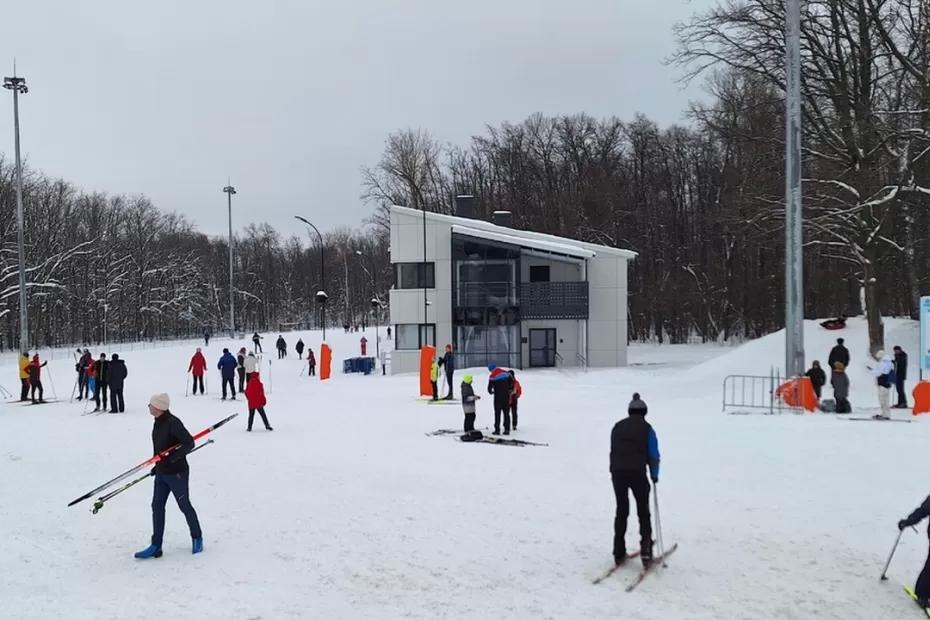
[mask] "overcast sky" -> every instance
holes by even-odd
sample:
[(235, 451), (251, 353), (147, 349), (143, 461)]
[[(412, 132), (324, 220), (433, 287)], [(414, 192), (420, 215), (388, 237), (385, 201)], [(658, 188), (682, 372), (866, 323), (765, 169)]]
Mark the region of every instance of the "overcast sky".
[[(536, 111), (549, 115), (578, 112), (629, 119), (640, 111), (664, 125), (681, 122), (689, 100), (702, 94), (696, 86), (684, 92), (676, 82), (677, 70), (661, 63), (674, 47), (672, 24), (711, 4), (711, 0), (303, 0), (69, 1), (28, 0), (4, 5), (0, 66), (8, 76), (14, 55), (31, 91), (20, 100), (23, 150), (30, 166), (66, 179), (87, 190), (147, 194), (160, 208), (184, 213), (206, 234), (226, 231), (225, 195), (221, 192), (228, 175), (239, 193), (234, 198), (234, 228), (265, 220), (284, 233), (296, 230), (293, 214), (302, 214), (323, 230), (358, 225), (371, 209), (360, 201), (360, 167), (377, 163), (387, 134), (402, 127), (426, 127), (439, 141), (463, 144), (487, 125), (520, 121)], [(7, 90), (0, 97), (0, 151), (12, 155), (12, 101)]]

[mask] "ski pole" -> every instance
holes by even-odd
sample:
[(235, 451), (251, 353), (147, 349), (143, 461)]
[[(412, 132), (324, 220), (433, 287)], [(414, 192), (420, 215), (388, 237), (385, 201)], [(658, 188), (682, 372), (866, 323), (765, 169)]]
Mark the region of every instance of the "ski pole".
[(71, 397), (69, 401), (69, 402), (73, 402), (76, 392), (78, 385), (78, 379), (76, 376), (74, 385), (72, 391)]
[(894, 544), (887, 560), (884, 566), (882, 573), (880, 577), (880, 582), (888, 579), (886, 574), (900, 541), (901, 537), (903, 533), (903, 529), (900, 529), (896, 538)]
[[(92, 513), (97, 514), (99, 510), (103, 507), (104, 503), (115, 496), (127, 490), (136, 484), (143, 481), (154, 474), (153, 470), (119, 488), (97, 499), (93, 506)], [(188, 454), (192, 454), (194, 452), (207, 445), (214, 443), (214, 440), (210, 439), (192, 449)]]
[[(657, 539), (660, 557), (662, 557), (664, 553), (664, 544), (663, 540), (661, 522), (659, 506), (658, 489), (657, 481), (653, 482), (654, 499), (656, 518)], [(663, 566), (667, 566), (663, 560)]]

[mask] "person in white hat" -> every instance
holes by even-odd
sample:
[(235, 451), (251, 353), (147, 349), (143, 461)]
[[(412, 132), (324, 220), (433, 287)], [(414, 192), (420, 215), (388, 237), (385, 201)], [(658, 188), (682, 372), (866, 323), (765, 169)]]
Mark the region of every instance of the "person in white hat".
[(153, 520), (153, 533), (150, 545), (145, 549), (134, 554), (137, 559), (159, 558), (162, 554), (162, 542), (165, 525), (165, 508), (169, 495), (173, 494), (188, 523), (192, 540), (192, 554), (200, 553), (203, 549), (202, 533), (197, 514), (190, 502), (189, 485), (189, 467), (186, 456), (195, 446), (194, 440), (181, 421), (170, 412), (170, 399), (168, 394), (160, 393), (152, 396), (149, 403), (149, 411), (154, 419), (152, 435), (153, 445), (153, 453), (157, 454), (179, 444), (181, 447), (170, 453), (168, 457), (158, 462), (154, 468), (154, 484), (152, 504)]

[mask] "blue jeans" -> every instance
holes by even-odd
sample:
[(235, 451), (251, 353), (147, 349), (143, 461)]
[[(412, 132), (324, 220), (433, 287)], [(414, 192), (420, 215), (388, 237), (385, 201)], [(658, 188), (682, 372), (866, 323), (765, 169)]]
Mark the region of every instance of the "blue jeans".
[(165, 508), (169, 494), (173, 494), (180, 509), (186, 518), (192, 538), (201, 538), (202, 534), (197, 515), (189, 500), (189, 471), (177, 474), (155, 474), (154, 479), (154, 484), (152, 504), (153, 520), (153, 528), (152, 545), (161, 548), (165, 525)]

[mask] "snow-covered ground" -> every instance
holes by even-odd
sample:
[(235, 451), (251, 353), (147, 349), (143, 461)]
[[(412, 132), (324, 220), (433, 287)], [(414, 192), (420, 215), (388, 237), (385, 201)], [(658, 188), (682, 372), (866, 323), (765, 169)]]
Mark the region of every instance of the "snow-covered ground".
[[(245, 432), (245, 404), (219, 401), (217, 372), (209, 376), (209, 396), (185, 397), (185, 372), (192, 350), (189, 345), (127, 353), (126, 415), (81, 415), (83, 404), (69, 402), (74, 363), (59, 359), (49, 363), (60, 402), (41, 406), (0, 404), (0, 617), (7, 618), (330, 618), (853, 618), (874, 619), (919, 617), (899, 585), (913, 582), (926, 554), (926, 536), (907, 531), (889, 572), (889, 583), (877, 578), (897, 531), (895, 526), (930, 490), (925, 474), (930, 425), (919, 417), (911, 424), (841, 421), (827, 415), (733, 416), (720, 413), (720, 386), (726, 374), (765, 374), (783, 363), (782, 333), (739, 346), (632, 346), (630, 368), (588, 371), (525, 371), (518, 374), (524, 388), (517, 439), (550, 443), (549, 448), (463, 444), (453, 437), (427, 437), (424, 432), (461, 425), (459, 405), (428, 406), (417, 399), (415, 377), (335, 375), (328, 383), (301, 376), (297, 356), (263, 365), (273, 432)], [(630, 595), (622, 591), (637, 569), (628, 566), (597, 587), (589, 581), (610, 565), (614, 501), (608, 469), (609, 429), (622, 417), (633, 390), (646, 399), (662, 448), (661, 515), (666, 544), (681, 543), (665, 570), (657, 571)], [(164, 558), (137, 562), (131, 554), (147, 545), (150, 534), (150, 482), (135, 486), (91, 516), (89, 501), (67, 509), (67, 502), (136, 463), (151, 452), (147, 398), (155, 391), (169, 391), (175, 412), (193, 432), (237, 410), (241, 416), (214, 434), (216, 443), (190, 457), (192, 498), (204, 528), (205, 553), (193, 557), (183, 517), (170, 500)], [(866, 334), (862, 321), (853, 319), (843, 335), (852, 351), (853, 406), (874, 407), (874, 389), (865, 368)], [(887, 320), (888, 346), (899, 343), (917, 359), (917, 325), (905, 320)], [(807, 324), (807, 358), (824, 360), (837, 334)], [(359, 334), (328, 333), (337, 361), (357, 353)], [(479, 403), (478, 427), (492, 425), (488, 398)], [(3, 386), (15, 390), (16, 368), (0, 366)], [(206, 352), (213, 365), (227, 341), (216, 338)], [(319, 354), (319, 333), (302, 334)], [(473, 371), (483, 394), (487, 371)], [(631, 517), (628, 545), (637, 539), (635, 517)], [(297, 335), (285, 334), (292, 351)], [(268, 350), (277, 334), (265, 334)]]

